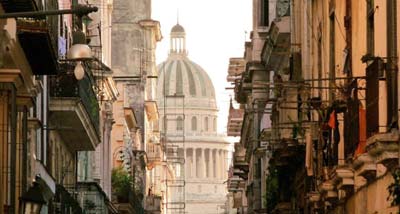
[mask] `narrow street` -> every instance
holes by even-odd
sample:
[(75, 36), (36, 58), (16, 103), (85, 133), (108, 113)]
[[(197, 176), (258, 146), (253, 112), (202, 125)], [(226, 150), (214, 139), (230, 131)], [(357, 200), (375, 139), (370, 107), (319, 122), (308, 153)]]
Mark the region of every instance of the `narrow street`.
[(392, 214), (400, 212), (399, 60), (400, 0), (162, 0), (0, 0), (0, 214)]

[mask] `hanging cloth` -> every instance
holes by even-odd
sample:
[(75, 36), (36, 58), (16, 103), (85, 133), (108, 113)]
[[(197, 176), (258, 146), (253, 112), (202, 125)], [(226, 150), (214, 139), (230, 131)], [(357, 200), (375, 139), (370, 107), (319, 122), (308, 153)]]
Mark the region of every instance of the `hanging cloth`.
[(328, 123), (328, 125), (331, 129), (335, 129), (336, 127), (336, 115), (334, 110), (333, 110), (330, 115)]
[(366, 129), (366, 110), (362, 108), (359, 108), (359, 142), (356, 150), (354, 155), (357, 156), (364, 153), (365, 152), (366, 142), (366, 134), (367, 136)]

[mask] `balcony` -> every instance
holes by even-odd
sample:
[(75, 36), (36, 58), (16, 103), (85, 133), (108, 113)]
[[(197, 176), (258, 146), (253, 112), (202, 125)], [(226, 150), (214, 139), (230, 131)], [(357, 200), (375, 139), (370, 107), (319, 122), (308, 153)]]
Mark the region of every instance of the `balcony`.
[[(17, 19), (17, 31), (16, 33), (19, 41), (32, 70), (33, 74), (38, 75), (57, 74), (58, 68), (57, 42), (58, 38), (57, 32), (58, 26), (58, 16), (39, 19), (29, 19), (21, 18)], [(26, 0), (2, 0), (0, 2), (3, 8), (6, 13), (33, 11), (38, 11), (42, 6), (42, 1)], [(48, 10), (53, 9), (58, 9), (56, 4), (47, 4), (46, 7)]]
[(10, 13), (15, 12), (19, 12), (34, 11), (38, 10), (37, 4), (36, 1), (32, 0), (17, 0), (19, 1), (11, 0), (2, 0), (0, 2), (5, 12)]
[(353, 162), (353, 167), (355, 174), (355, 176), (361, 176), (367, 180), (367, 182), (369, 182), (373, 181), (376, 177), (376, 171), (377, 169), (376, 164), (373, 158), (367, 153), (363, 153), (355, 158)]
[(239, 79), (235, 80), (235, 88), (234, 86), (235, 99), (238, 103), (245, 104), (247, 100), (248, 95), (250, 91), (249, 88), (251, 87), (251, 83), (250, 83), (247, 81), (242, 77), (242, 79)]
[(116, 212), (121, 214), (136, 213), (145, 213), (142, 202), (143, 195), (138, 194), (136, 193), (132, 190), (127, 190), (128, 192), (129, 193), (122, 196), (117, 196), (115, 192), (113, 192), (113, 194), (112, 198), (113, 198), (112, 202), (115, 206), (116, 210), (119, 212)]
[(235, 146), (235, 150), (233, 160), (233, 167), (234, 167), (233, 171), (233, 175), (236, 175), (240, 177), (245, 180), (247, 180), (247, 175), (249, 170), (249, 166), (245, 159), (246, 157), (246, 150), (240, 143), (236, 143)]
[(325, 181), (319, 185), (319, 190), (321, 194), (321, 195), (325, 200), (332, 201), (336, 201), (338, 197), (338, 195), (337, 190), (336, 190), (334, 185), (331, 180), (327, 180)]
[(340, 190), (344, 190), (347, 192), (351, 192), (354, 188), (354, 174), (353, 169), (345, 165), (341, 166), (338, 166), (331, 171), (330, 178), (332, 182), (336, 189)]
[(150, 195), (152, 196), (147, 196), (145, 200), (145, 207), (146, 213), (157, 214), (161, 213), (161, 209), (162, 197), (160, 196)]
[(137, 127), (137, 119), (135, 113), (133, 109), (129, 107), (124, 107), (124, 115), (125, 121), (129, 129), (129, 130), (133, 130), (132, 129)]
[(78, 182), (72, 186), (68, 186), (67, 189), (71, 195), (75, 195), (75, 200), (79, 203), (79, 207), (81, 207), (83, 212), (81, 213), (89, 214), (102, 213), (106, 213), (108, 209), (110, 203), (109, 199), (106, 194), (103, 190), (101, 186), (96, 182)]
[(286, 69), (289, 64), (291, 43), (290, 42), (290, 18), (289, 16), (283, 17), (277, 21), (273, 21), (270, 28), (268, 32), (269, 36), (264, 45), (262, 52), (262, 59), (265, 63), (266, 67), (271, 69), (277, 71), (284, 69)]
[(32, 71), (34, 75), (55, 75), (59, 71), (57, 59), (58, 57), (56, 49), (56, 42), (58, 38), (55, 34), (53, 34), (47, 20), (35, 20), (17, 19), (17, 33), (19, 41), (27, 59), (31, 67)]
[[(238, 176), (237, 175), (233, 175), (234, 172), (233, 172), (228, 179), (227, 183), (227, 187), (229, 192), (234, 192), (242, 190), (245, 188), (245, 181)], [(234, 170), (233, 168), (232, 171)]]
[(399, 148), (398, 144), (399, 140), (399, 135), (398, 131), (394, 131), (389, 133), (382, 133), (376, 134), (372, 136), (367, 139), (367, 144), (366, 149), (369, 155), (374, 159), (376, 164), (382, 164), (389, 169), (390, 169), (397, 165)]
[(146, 145), (147, 149), (146, 151), (147, 157), (147, 168), (150, 169), (154, 168), (156, 165), (160, 165), (162, 162), (162, 155), (161, 144), (151, 143), (148, 142)]
[(68, 189), (71, 191), (68, 191), (64, 186), (60, 185), (57, 184), (56, 189), (56, 196), (53, 198), (55, 198), (53, 202), (56, 209), (61, 209), (62, 206), (65, 209), (70, 210), (73, 212), (71, 213), (81, 214), (84, 212), (83, 211), (78, 201), (77, 202), (77, 198), (75, 198), (72, 189)]
[[(61, 136), (67, 143), (67, 144), (72, 151), (77, 151), (94, 150), (100, 141), (99, 136), (99, 107), (96, 95), (93, 89), (93, 85), (91, 80), (86, 74), (85, 78), (79, 81), (75, 79), (74, 75), (67, 72), (50, 78), (50, 94), (51, 98), (49, 107), (50, 111), (50, 120), (54, 128), (58, 130)], [(65, 65), (68, 71), (70, 65)]]
[(229, 61), (228, 73), (227, 77), (227, 81), (230, 82), (235, 82), (235, 80), (240, 79), (241, 75), (245, 70), (245, 66), (246, 62), (243, 58), (230, 58)]
[(228, 136), (240, 136), (241, 132), (242, 125), (243, 121), (244, 111), (243, 109), (234, 109), (232, 105), (231, 104), (231, 108), (229, 110), (228, 120), (227, 131)]

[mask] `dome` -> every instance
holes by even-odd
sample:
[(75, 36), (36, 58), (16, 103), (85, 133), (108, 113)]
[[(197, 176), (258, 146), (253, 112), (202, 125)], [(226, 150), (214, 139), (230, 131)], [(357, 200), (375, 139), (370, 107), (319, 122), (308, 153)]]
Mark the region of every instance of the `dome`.
[(184, 28), (182, 28), (184, 27), (178, 24), (177, 24), (171, 29), (171, 33), (176, 32), (185, 32)]
[(178, 95), (184, 95), (185, 102), (185, 106), (206, 109), (214, 111), (217, 110), (214, 86), (206, 71), (200, 66), (189, 59), (186, 48), (186, 35), (183, 33), (184, 29), (181, 25), (177, 24), (171, 29), (170, 40), (170, 51), (167, 60), (158, 65), (158, 74), (157, 97), (160, 106), (163, 105), (165, 96)]
[(175, 95), (173, 94), (181, 95), (185, 95), (185, 97), (215, 99), (215, 94), (214, 87), (211, 80), (206, 72), (197, 64), (190, 60), (186, 56), (172, 55), (166, 61), (162, 63), (158, 66), (159, 74), (159, 78), (158, 89), (161, 95)]

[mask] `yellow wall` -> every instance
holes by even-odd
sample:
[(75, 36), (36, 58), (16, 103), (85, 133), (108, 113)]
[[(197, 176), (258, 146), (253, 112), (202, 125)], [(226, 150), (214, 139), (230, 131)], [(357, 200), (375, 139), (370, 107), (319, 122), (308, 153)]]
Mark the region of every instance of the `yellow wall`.
[(3, 191), (0, 191), (0, 213), (2, 214), (4, 205), (8, 203), (7, 202), (8, 177), (6, 173), (3, 173), (7, 168), (8, 166), (8, 143), (6, 129), (8, 125), (4, 112), (8, 112), (7, 105), (8, 100), (8, 96), (2, 94), (0, 97), (0, 113), (1, 111), (0, 118), (1, 123), (0, 132), (0, 167), (1, 171), (0, 178), (0, 187)]
[(390, 210), (395, 211), (391, 209), (390, 201), (387, 200), (388, 194), (387, 188), (393, 181), (391, 173), (387, 173), (369, 185), (364, 187), (359, 190), (347, 200), (346, 207), (346, 213), (365, 214), (382, 213), (383, 211)]
[(50, 173), (53, 177), (57, 183), (61, 183), (66, 187), (72, 186), (76, 180), (75, 173), (75, 169), (76, 163), (75, 158), (75, 154), (70, 152), (61, 138), (57, 132), (51, 131), (49, 138), (49, 147), (52, 158), (51, 161), (52, 161), (51, 166)]
[[(346, 200), (345, 207), (345, 213), (364, 214), (371, 213), (380, 213), (385, 210), (393, 209), (387, 199), (388, 194), (387, 187), (394, 181), (390, 172), (384, 175), (375, 181), (360, 189), (356, 193)], [(318, 78), (318, 39), (321, 37), (323, 43), (322, 68), (323, 78), (328, 78), (329, 66), (329, 49), (330, 45), (329, 38), (329, 1), (312, 1), (311, 9), (312, 13), (311, 54), (312, 55), (311, 64), (311, 78)], [(367, 24), (366, 19), (367, 15), (366, 10), (366, 1), (351, 1), (352, 5), (351, 17), (352, 37), (352, 68), (353, 76), (365, 76), (366, 64), (361, 61), (362, 56), (366, 54), (367, 45), (366, 34), (366, 28)], [(335, 0), (335, 55), (336, 77), (343, 77), (343, 51), (346, 46), (346, 31), (344, 23), (344, 16), (346, 15), (345, 0)], [(387, 57), (386, 48), (386, 0), (375, 0), (375, 29), (375, 43), (374, 47), (375, 51), (374, 56)], [(379, 97), (380, 107), (380, 126), (386, 126), (386, 86), (384, 82), (380, 80), (380, 92)], [(359, 90), (359, 96), (365, 108), (365, 91)], [(327, 100), (327, 90), (323, 89), (323, 100)], [(400, 18), (398, 14), (398, 35), (400, 27)], [(339, 151), (343, 153), (343, 143), (339, 147)], [(365, 81), (360, 81), (360, 87), (365, 86)], [(327, 81), (324, 81), (324, 86), (328, 86)], [(318, 89), (312, 93), (316, 96)], [(387, 131), (384, 127), (379, 131)], [(335, 80), (336, 84), (343, 81)], [(398, 12), (400, 7), (398, 2)], [(308, 71), (304, 71), (306, 76)], [(314, 82), (315, 87), (318, 82)]]

